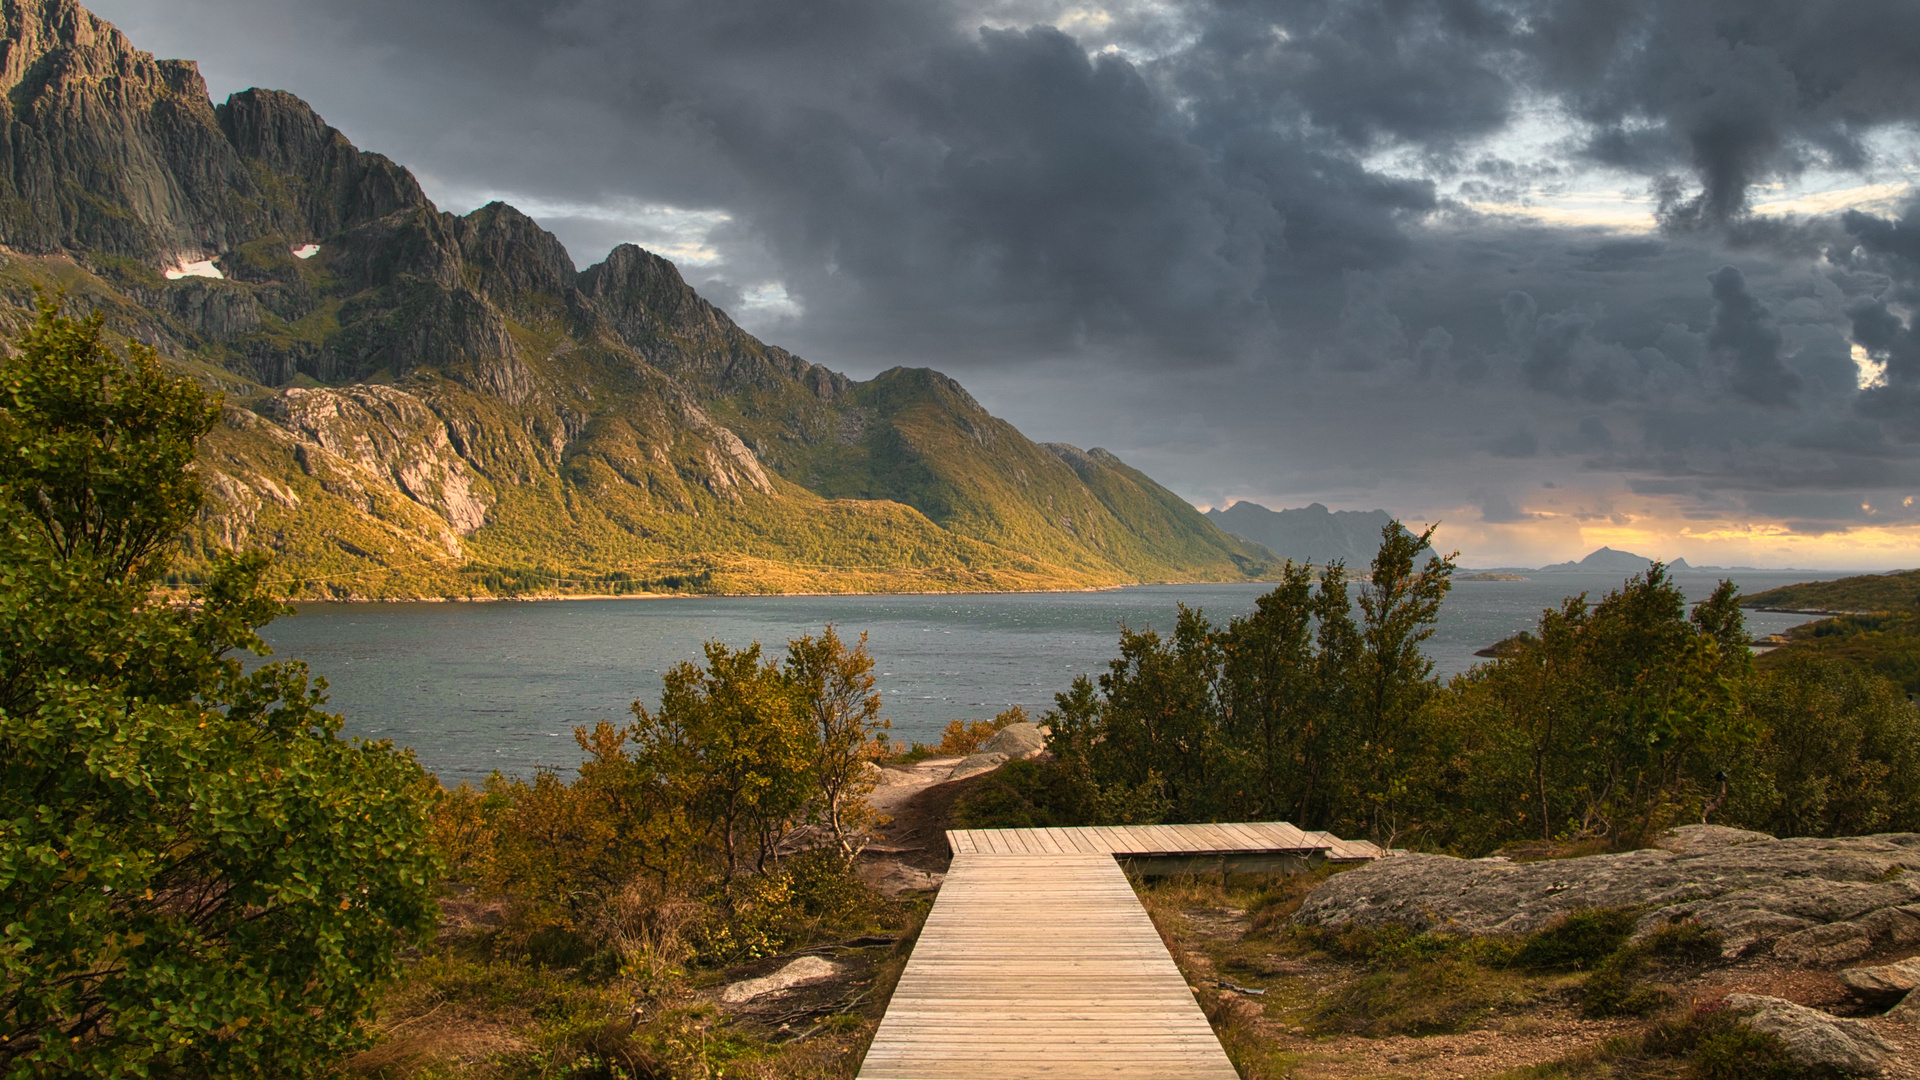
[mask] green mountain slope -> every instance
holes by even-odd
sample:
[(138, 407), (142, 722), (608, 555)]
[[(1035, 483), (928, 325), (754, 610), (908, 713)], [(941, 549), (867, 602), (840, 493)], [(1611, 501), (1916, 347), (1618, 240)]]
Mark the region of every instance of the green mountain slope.
[(459, 216), (439, 212), (400, 165), (358, 150), (290, 93), (250, 89), (215, 107), (191, 62), (154, 60), (71, 0), (0, 0), (7, 35), (0, 43), (0, 299), (0, 319), (19, 324), (38, 284), (65, 288), (70, 305), (102, 311), (114, 333), (147, 343), (227, 396), (226, 422), (208, 439), (200, 465), (210, 503), (180, 565), (192, 576), (212, 546), (265, 547), (278, 553), (287, 595), (384, 597), (660, 591), (831, 591), (1065, 588), (1167, 580), (1244, 580), (1265, 574), (1270, 555), (1219, 530), (1179, 498), (1103, 451), (1033, 443), (935, 371), (900, 368), (860, 383), (756, 340), (689, 288), (669, 261), (628, 245), (582, 272), (552, 234), (504, 203)]
[(1742, 597), (1741, 604), (1745, 607), (1828, 613), (1833, 612), (1889, 612), (1910, 611), (1920, 600), (1920, 569), (1880, 574), (1859, 575), (1830, 581), (1800, 583), (1781, 587)]

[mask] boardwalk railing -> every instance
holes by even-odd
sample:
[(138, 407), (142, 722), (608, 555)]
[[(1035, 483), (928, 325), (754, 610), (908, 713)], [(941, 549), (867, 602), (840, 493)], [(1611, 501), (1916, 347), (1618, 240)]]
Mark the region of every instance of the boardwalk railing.
[(954, 859), (859, 1073), (860, 1080), (1236, 1080), (1235, 1072), (1122, 869), (1122, 861), (1149, 873), (1302, 868), (1323, 861), (1364, 861), (1380, 855), (1374, 845), (1303, 831), (1284, 823), (949, 831)]

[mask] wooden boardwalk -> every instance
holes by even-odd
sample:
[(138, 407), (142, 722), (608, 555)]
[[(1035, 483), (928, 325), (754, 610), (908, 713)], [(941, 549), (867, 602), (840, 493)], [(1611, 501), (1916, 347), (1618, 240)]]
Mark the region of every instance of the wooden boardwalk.
[(966, 830), (950, 830), (946, 837), (955, 856), (978, 854), (1103, 854), (1125, 856), (1285, 854), (1337, 862), (1367, 861), (1380, 857), (1380, 849), (1366, 841), (1346, 841), (1324, 832), (1306, 832), (1284, 822)]
[(859, 1080), (1237, 1080), (1235, 1072), (1116, 858), (1261, 854), (1346, 861), (1377, 857), (1377, 849), (1275, 823), (1225, 825), (950, 831), (954, 859), (861, 1068)]

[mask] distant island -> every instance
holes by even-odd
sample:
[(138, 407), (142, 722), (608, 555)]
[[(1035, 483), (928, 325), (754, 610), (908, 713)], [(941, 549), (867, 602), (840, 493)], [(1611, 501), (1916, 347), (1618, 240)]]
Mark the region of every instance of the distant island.
[[(1646, 556), (1603, 546), (1579, 560), (1557, 563), (1535, 568), (1507, 566), (1480, 568), (1462, 568), (1456, 580), (1525, 580), (1519, 575), (1538, 574), (1610, 572), (1630, 575), (1645, 572), (1656, 560)], [(1797, 568), (1786, 567), (1770, 568), (1750, 566), (1691, 565), (1685, 558), (1677, 558), (1664, 563), (1669, 571), (1681, 573), (1716, 573), (1765, 570), (1790, 571)]]

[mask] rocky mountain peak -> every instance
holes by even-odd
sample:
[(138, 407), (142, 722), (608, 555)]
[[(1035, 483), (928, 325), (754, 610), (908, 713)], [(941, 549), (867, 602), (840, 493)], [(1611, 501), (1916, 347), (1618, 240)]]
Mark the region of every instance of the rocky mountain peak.
[(580, 274), (579, 288), (592, 298), (622, 336), (636, 345), (667, 333), (681, 338), (718, 339), (737, 329), (731, 319), (703, 299), (686, 283), (673, 262), (632, 244), (622, 244), (611, 250), (605, 260)]
[(478, 289), (485, 295), (510, 307), (542, 295), (558, 300), (574, 289), (577, 273), (571, 258), (558, 238), (513, 206), (497, 201), (479, 208), (461, 220), (460, 237), (461, 254), (467, 263), (479, 272)]
[(235, 94), (216, 109), (218, 122), (229, 143), (242, 158), (263, 165), (275, 175), (297, 180), (287, 192), (293, 204), (276, 224), (293, 239), (320, 239), (406, 209), (423, 209), (430, 204), (412, 174), (381, 155), (357, 150), (340, 131), (325, 123), (307, 103), (289, 92), (255, 88)]

